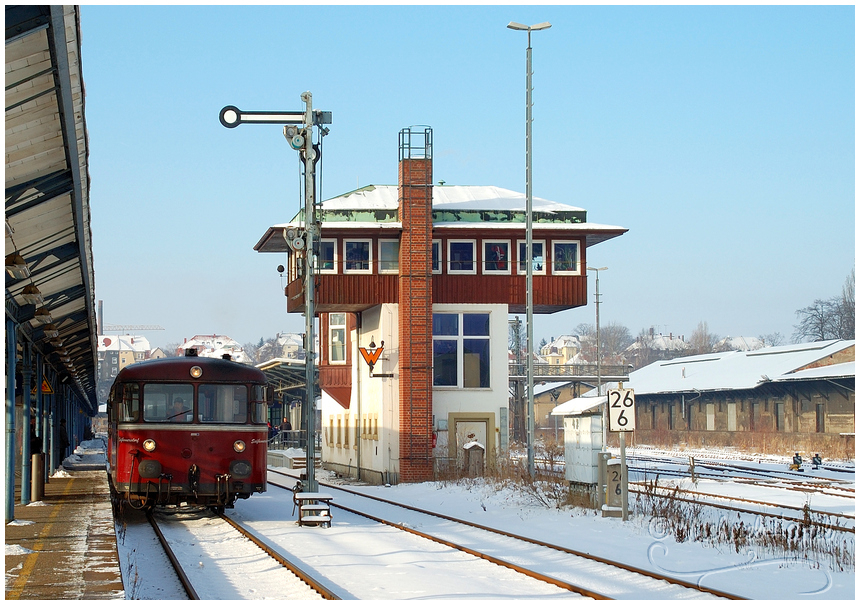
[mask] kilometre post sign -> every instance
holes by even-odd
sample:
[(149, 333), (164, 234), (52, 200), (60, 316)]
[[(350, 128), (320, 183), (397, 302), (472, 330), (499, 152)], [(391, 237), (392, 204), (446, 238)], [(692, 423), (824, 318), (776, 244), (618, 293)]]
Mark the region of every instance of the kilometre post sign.
[(608, 391), (609, 419), (609, 430), (615, 432), (632, 432), (635, 428), (635, 402), (633, 389), (616, 389)]

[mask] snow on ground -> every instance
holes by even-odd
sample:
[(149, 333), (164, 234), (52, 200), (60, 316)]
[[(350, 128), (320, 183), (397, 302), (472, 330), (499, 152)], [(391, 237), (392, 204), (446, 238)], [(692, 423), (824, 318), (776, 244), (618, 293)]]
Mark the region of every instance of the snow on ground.
[[(617, 518), (603, 518), (589, 510), (545, 508), (514, 489), (474, 480), (442, 483), (403, 484), (389, 487), (349, 485), (353, 489), (420, 507), (609, 558), (756, 599), (855, 599), (855, 570), (835, 571), (810, 559), (742, 549), (738, 553), (730, 545), (708, 546), (695, 542), (679, 543), (660, 529), (660, 523), (634, 516), (626, 523)], [(317, 542), (335, 539), (339, 522), (335, 515), (332, 529), (296, 527), (289, 493), (270, 487), (268, 492), (237, 503), (232, 515), (254, 519), (254, 530), (261, 534), (283, 534), (287, 531), (302, 549), (302, 535)], [(136, 536), (136, 529), (126, 525), (118, 542), (120, 563), (126, 582), (126, 598), (151, 599), (178, 598), (162, 581), (158, 591), (142, 585), (139, 579), (164, 570), (153, 555), (160, 550), (154, 541)], [(415, 583), (404, 570), (409, 569), (415, 554), (391, 552), (373, 562), (363, 560), (364, 573), (378, 578), (396, 593), (407, 596)], [(81, 445), (58, 472), (104, 466), (104, 443), (98, 439)], [(722, 483), (700, 480), (696, 488), (768, 501), (776, 490), (746, 483)], [(812, 494), (809, 503), (814, 508), (854, 514), (853, 500)], [(336, 548), (325, 551), (326, 566), (355, 565), (357, 561), (339, 556)], [(845, 486), (854, 488), (854, 474), (840, 474), (839, 478), (851, 480)], [(246, 594), (254, 594), (254, 586), (238, 587)], [(333, 478), (326, 471), (319, 471), (318, 479)], [(134, 591), (129, 588), (136, 575), (139, 582)], [(257, 592), (258, 598), (278, 598)], [(773, 460), (773, 465), (784, 465), (782, 460)], [(388, 598), (382, 590), (377, 598)], [(796, 499), (783, 504), (797, 505)], [(798, 497), (778, 495), (790, 499)], [(854, 536), (850, 538), (852, 551)]]
[(541, 540), (696, 582), (731, 593), (758, 599), (796, 599), (801, 598), (854, 599), (854, 572), (834, 572), (809, 561), (797, 561), (780, 556), (735, 551), (731, 546), (707, 547), (699, 543), (678, 543), (660, 530), (660, 524), (634, 516), (626, 523), (617, 518), (605, 518), (580, 509), (548, 509), (536, 504), (514, 491), (476, 481), (457, 484), (426, 483), (381, 487), (352, 487), (360, 491)]

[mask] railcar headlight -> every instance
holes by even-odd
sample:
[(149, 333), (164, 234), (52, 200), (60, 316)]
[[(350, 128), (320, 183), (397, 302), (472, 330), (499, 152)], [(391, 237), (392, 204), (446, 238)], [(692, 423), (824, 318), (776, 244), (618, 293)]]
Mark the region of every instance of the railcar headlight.
[(243, 440), (238, 440), (234, 442), (233, 447), (234, 451), (238, 453), (241, 453), (245, 451), (246, 445)]
[(156, 442), (152, 439), (146, 439), (143, 443), (143, 449), (148, 452), (153, 452), (156, 448)]
[(191, 367), (190, 372), (191, 377), (196, 379), (201, 377), (203, 373), (202, 367), (198, 366), (195, 366)]

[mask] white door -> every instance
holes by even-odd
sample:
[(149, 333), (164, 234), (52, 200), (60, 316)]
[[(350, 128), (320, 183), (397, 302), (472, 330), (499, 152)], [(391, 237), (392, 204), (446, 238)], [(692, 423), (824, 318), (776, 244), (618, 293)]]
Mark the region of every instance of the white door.
[(727, 431), (737, 431), (737, 412), (735, 403), (727, 403)]

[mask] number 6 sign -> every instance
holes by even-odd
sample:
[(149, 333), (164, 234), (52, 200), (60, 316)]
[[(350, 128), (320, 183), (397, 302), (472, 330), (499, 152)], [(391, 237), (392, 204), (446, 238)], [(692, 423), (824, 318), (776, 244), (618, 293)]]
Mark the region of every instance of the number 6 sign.
[(608, 391), (609, 417), (609, 430), (613, 432), (632, 432), (635, 428), (635, 419), (634, 394), (633, 389), (615, 389)]

